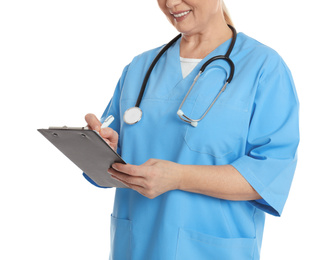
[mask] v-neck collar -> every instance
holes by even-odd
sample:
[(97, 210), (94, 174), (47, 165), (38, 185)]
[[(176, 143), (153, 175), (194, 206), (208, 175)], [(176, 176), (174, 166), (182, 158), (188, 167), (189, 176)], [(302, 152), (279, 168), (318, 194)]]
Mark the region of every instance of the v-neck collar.
[[(180, 39), (178, 39), (166, 52), (156, 64), (156, 73), (151, 73), (151, 78), (148, 82), (148, 90), (145, 94), (146, 98), (155, 97), (162, 98), (166, 98), (170, 100), (177, 99), (182, 99), (182, 98), (192, 84), (195, 77), (198, 73), (203, 64), (209, 59), (217, 55), (224, 55), (227, 51), (232, 40), (230, 39), (223, 43), (210, 53), (198, 63), (196, 67), (184, 78), (182, 74), (180, 58)], [(231, 54), (232, 57), (237, 46), (237, 40), (234, 49)]]
[[(170, 57), (172, 57), (172, 61), (167, 60), (169, 61), (172, 66), (175, 66), (177, 72), (177, 78), (180, 78), (180, 81), (185, 80), (188, 78), (194, 78), (199, 72), (199, 71), (203, 64), (211, 58), (218, 55), (225, 55), (227, 52), (232, 40), (232, 38), (229, 39), (220, 45), (200, 61), (192, 71), (184, 78), (182, 76), (181, 64), (180, 59), (180, 46), (181, 38), (179, 38), (174, 45), (170, 48), (169, 53), (170, 51)], [(231, 53), (232, 56), (234, 50)], [(238, 38), (238, 33), (237, 36)], [(237, 44), (237, 39), (236, 42)], [(235, 45), (234, 48), (235, 50)]]

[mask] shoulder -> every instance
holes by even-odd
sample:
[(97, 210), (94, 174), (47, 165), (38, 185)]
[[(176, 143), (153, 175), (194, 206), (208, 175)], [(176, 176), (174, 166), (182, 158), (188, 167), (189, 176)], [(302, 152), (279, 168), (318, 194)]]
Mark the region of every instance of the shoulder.
[(130, 63), (126, 65), (124, 69), (122, 74), (121, 79), (124, 80), (129, 77), (128, 76), (128, 75), (132, 76), (134, 74), (138, 75), (139, 74), (148, 69), (153, 60), (156, 56), (163, 46), (161, 46), (144, 52), (134, 57)]
[(142, 66), (148, 63), (148, 67), (150, 65), (153, 60), (157, 55), (159, 52), (164, 46), (165, 45), (163, 45), (156, 48), (149, 50), (146, 51), (134, 57), (130, 64), (130, 68), (132, 66), (138, 65), (138, 64)]
[(238, 47), (235, 53), (240, 59), (249, 64), (256, 67), (259, 71), (259, 76), (264, 76), (273, 73), (285, 73), (290, 74), (289, 68), (284, 61), (277, 51), (255, 39), (248, 36), (243, 33), (239, 33), (237, 40), (239, 41), (237, 45)]
[(238, 53), (246, 54), (250, 56), (254, 56), (264, 58), (277, 59), (281, 59), (280, 55), (275, 50), (268, 46), (251, 37), (250, 37), (243, 33), (238, 33), (237, 38), (237, 44), (238, 48), (237, 49)]
[(120, 79), (120, 87), (122, 90), (125, 85), (136, 85), (139, 83), (137, 82), (142, 82), (143, 78), (146, 74), (152, 62), (159, 52), (163, 46), (162, 46), (144, 52), (135, 56), (132, 60), (123, 70), (123, 72)]

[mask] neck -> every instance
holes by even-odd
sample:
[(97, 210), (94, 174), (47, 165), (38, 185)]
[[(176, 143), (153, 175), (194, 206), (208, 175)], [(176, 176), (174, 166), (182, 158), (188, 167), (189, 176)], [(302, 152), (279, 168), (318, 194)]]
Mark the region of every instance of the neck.
[(180, 44), (180, 56), (186, 58), (193, 58), (202, 59), (204, 58), (215, 49), (223, 43), (232, 37), (232, 31), (224, 21), (217, 26), (205, 29), (205, 30), (195, 34), (189, 34), (183, 33)]

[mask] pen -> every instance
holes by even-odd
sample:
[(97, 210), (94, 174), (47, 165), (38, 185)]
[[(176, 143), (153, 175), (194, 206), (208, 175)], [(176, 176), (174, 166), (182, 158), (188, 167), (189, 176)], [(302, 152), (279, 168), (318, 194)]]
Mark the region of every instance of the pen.
[[(114, 118), (111, 114), (109, 117), (107, 117), (101, 126), (101, 129), (104, 128), (108, 127), (114, 120)], [(87, 130), (89, 130), (89, 128), (90, 127), (86, 126), (82, 129)]]
[(114, 119), (113, 115), (110, 115), (110, 116), (106, 118), (101, 127), (101, 128), (105, 128), (109, 126), (114, 120)]

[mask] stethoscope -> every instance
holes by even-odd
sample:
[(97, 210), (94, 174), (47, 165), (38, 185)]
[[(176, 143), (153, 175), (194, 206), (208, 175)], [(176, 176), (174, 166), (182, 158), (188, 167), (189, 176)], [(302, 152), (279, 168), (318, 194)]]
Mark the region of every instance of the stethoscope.
[[(232, 40), (228, 49), (225, 55), (218, 55), (211, 58), (202, 65), (199, 72), (195, 78), (191, 86), (180, 105), (177, 114), (181, 120), (190, 124), (194, 127), (198, 126), (198, 122), (202, 120), (206, 115), (212, 107), (218, 98), (225, 90), (227, 86), (231, 81), (233, 79), (235, 67), (233, 62), (229, 57), (232, 51), (235, 44), (237, 35), (236, 30), (232, 26), (228, 25), (232, 31), (233, 35)], [(181, 109), (184, 103), (194, 86), (199, 77), (210, 63), (218, 59), (222, 59), (228, 63), (230, 67), (230, 73), (225, 83), (213, 101), (202, 116), (198, 119), (192, 119), (184, 114), (184, 113)], [(123, 118), (125, 122), (130, 125), (135, 124), (141, 120), (142, 116), (142, 111), (139, 107), (148, 81), (151, 73), (154, 67), (160, 58), (164, 53), (167, 50), (182, 36), (179, 34), (166, 45), (158, 54), (153, 61), (148, 70), (143, 81), (139, 95), (135, 106), (130, 108), (125, 111)]]

